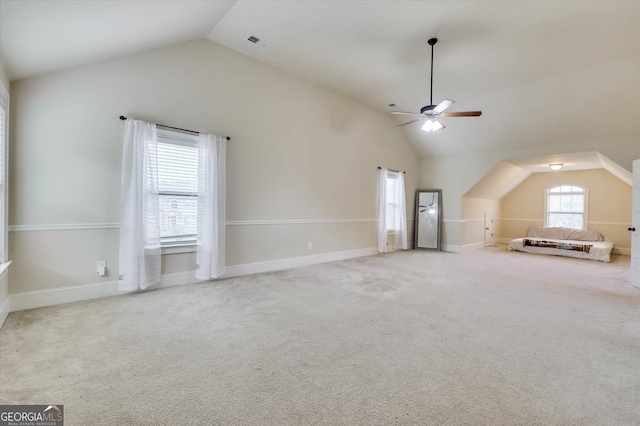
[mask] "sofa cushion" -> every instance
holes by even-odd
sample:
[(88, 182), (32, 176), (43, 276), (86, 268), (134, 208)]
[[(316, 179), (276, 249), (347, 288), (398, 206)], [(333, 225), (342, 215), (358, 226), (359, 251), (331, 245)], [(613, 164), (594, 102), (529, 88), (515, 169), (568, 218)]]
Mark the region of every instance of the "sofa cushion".
[(570, 229), (565, 228), (567, 231), (566, 235), (564, 239), (582, 241), (603, 241), (603, 237), (599, 232), (586, 230)]
[(529, 227), (527, 234), (528, 237), (537, 238), (562, 239), (566, 239), (564, 237), (564, 228), (558, 227)]

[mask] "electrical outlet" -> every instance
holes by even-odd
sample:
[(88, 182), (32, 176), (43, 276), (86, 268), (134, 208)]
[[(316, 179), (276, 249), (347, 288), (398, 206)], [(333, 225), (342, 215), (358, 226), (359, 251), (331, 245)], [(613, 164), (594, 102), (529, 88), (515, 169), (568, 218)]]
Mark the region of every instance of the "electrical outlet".
[(105, 276), (106, 274), (106, 261), (97, 261), (97, 272), (99, 276)]
[(308, 242), (308, 250), (312, 250), (313, 246), (312, 242)]

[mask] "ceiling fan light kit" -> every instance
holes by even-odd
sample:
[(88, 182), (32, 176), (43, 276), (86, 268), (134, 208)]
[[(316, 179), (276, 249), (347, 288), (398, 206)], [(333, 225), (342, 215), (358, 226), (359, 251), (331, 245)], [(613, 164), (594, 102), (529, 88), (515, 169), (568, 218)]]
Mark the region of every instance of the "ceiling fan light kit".
[(437, 121), (429, 119), (425, 123), (421, 128), (422, 130), (426, 132), (437, 131), (445, 128), (445, 126)]
[(483, 113), (480, 111), (444, 112), (455, 103), (453, 100), (445, 99), (437, 105), (433, 105), (433, 66), (434, 50), (433, 46), (437, 43), (438, 38), (430, 38), (427, 43), (431, 46), (431, 55), (430, 104), (421, 108), (420, 113), (415, 113), (396, 111), (392, 111), (391, 114), (410, 115), (420, 117), (413, 120), (394, 127), (397, 128), (428, 119), (420, 129), (426, 132), (438, 131), (447, 127), (436, 120), (436, 116), (451, 117), (474, 117), (479, 116)]

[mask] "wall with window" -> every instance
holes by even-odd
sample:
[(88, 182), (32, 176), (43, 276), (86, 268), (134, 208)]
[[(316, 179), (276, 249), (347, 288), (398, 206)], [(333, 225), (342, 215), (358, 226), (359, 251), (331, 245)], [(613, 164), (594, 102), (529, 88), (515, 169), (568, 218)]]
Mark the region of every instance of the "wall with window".
[(618, 252), (627, 253), (630, 247), (630, 234), (627, 230), (631, 220), (631, 186), (604, 169), (595, 169), (591, 170), (539, 173), (535, 173), (531, 175), (501, 200), (501, 237), (510, 239), (525, 236), (528, 226), (543, 226), (545, 222), (545, 201), (547, 189), (563, 185), (579, 186), (588, 190), (587, 205), (587, 229), (598, 231), (606, 238), (614, 242)]
[[(375, 253), (378, 185), (378, 166), (405, 170), (407, 209), (412, 212), (418, 177), (419, 159), (390, 116), (331, 91), (275, 69), (208, 40), (201, 40), (12, 82), (10, 240), (12, 267), (10, 290), (14, 307), (36, 291), (52, 299), (64, 288), (104, 288), (117, 280), (121, 157), (124, 123), (117, 118), (122, 115), (184, 128), (231, 136), (227, 154), (227, 264), (232, 274), (250, 270), (255, 265), (305, 257)], [(166, 283), (188, 281), (195, 267), (195, 253), (182, 253), (163, 256), (163, 272)], [(96, 260), (107, 260), (108, 275), (100, 278), (96, 272)]]

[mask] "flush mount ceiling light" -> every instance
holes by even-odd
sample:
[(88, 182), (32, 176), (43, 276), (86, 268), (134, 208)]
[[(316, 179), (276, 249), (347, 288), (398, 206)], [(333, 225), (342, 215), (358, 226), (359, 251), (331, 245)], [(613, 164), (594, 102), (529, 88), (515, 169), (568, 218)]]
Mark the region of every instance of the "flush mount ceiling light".
[(553, 170), (558, 170), (562, 168), (563, 166), (563, 164), (561, 163), (553, 163), (555, 164), (550, 164), (549, 167)]

